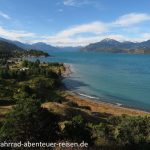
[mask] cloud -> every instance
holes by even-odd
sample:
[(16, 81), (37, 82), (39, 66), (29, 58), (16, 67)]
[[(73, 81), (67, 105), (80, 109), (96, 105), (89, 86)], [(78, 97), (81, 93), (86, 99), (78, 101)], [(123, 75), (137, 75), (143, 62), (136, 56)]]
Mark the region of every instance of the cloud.
[(142, 38), (137, 41), (145, 41), (150, 39), (150, 32), (145, 33), (141, 34), (141, 36)]
[(82, 45), (82, 46), (86, 45), (90, 43), (98, 42), (103, 39), (106, 38), (110, 38), (115, 39), (121, 41), (129, 40), (132, 41), (139, 41), (146, 40), (150, 38), (150, 30), (146, 29), (147, 33), (142, 33), (142, 31), (140, 27), (140, 23), (150, 20), (150, 16), (148, 14), (142, 13), (129, 13), (131, 14), (126, 14), (111, 22), (104, 22), (98, 21), (90, 22), (85, 24), (81, 24), (70, 27), (67, 28), (61, 31), (60, 31), (53, 35), (37, 35), (37, 34), (24, 31), (8, 30), (0, 26), (0, 36), (10, 39), (14, 40), (25, 41), (30, 43), (41, 42), (45, 42), (45, 43), (57, 46), (77, 46)]
[[(43, 39), (39, 41), (40, 40), (34, 40), (31, 42), (40, 42), (40, 41), (44, 42), (57, 46), (70, 46), (85, 45), (90, 43), (88, 42), (97, 41), (98, 41), (99, 38), (97, 38), (98, 36), (99, 35), (108, 31), (107, 26), (107, 25), (101, 22), (98, 21), (90, 23), (84, 24), (83, 24), (71, 27), (59, 32), (56, 34), (52, 36), (42, 36)], [(83, 34), (86, 34), (84, 38)], [(91, 36), (92, 35), (94, 36)]]
[(36, 34), (23, 31), (9, 30), (6, 29), (0, 26), (0, 36), (5, 37), (3, 38), (7, 38), (13, 40), (23, 40), (23, 38), (28, 38), (37, 36), (36, 35)]
[[(78, 25), (65, 29), (64, 30), (59, 32), (52, 36), (43, 36), (41, 40), (40, 41), (53, 45), (58, 46), (77, 46), (81, 45), (84, 46), (90, 43), (98, 42), (103, 39), (106, 38), (110, 38), (121, 41), (129, 40), (130, 41), (141, 41), (141, 39), (145, 40), (149, 38), (150, 37), (149, 34), (140, 34), (139, 31), (139, 27), (136, 26), (131, 26), (134, 24), (139, 24), (145, 21), (148, 21), (149, 19), (149, 15), (147, 14), (143, 14), (137, 13), (139, 14), (131, 13), (129, 14), (127, 14), (120, 17), (115, 21), (110, 22), (106, 23), (98, 21), (85, 24)], [(128, 33), (126, 31), (132, 28), (132, 30), (130, 30), (130, 34), (133, 33), (136, 35), (137, 31), (139, 36), (138, 37), (134, 36), (127, 36), (124, 32)], [(31, 42), (39, 42), (39, 40), (35, 40)], [(118, 33), (118, 26), (120, 31)]]
[[(73, 45), (74, 46), (83, 45), (83, 46), (88, 44), (90, 43), (97, 42), (105, 38), (112, 38), (120, 41), (129, 40), (134, 41), (138, 41), (143, 38), (143, 39), (147, 39), (145, 38), (150, 36), (147, 35), (143, 36), (139, 32), (139, 27), (135, 26), (135, 24), (139, 24), (145, 21), (146, 21), (150, 20), (150, 16), (148, 14), (140, 13), (129, 13), (131, 14), (127, 14), (120, 17), (115, 21), (105, 23), (103, 22), (98, 21), (85, 24), (78, 25), (71, 27), (59, 32), (53, 36), (49, 36), (43, 37), (43, 42), (45, 42), (53, 45), (62, 46), (69, 46)], [(130, 30), (130, 34), (132, 33), (136, 34), (137, 33), (142, 36), (140, 37), (137, 37), (139, 38), (132, 36), (133, 37), (128, 36), (124, 36), (126, 35), (124, 32), (128, 33), (127, 32), (132, 26), (132, 30)], [(118, 33), (118, 26), (120, 31)]]
[(75, 6), (76, 3), (75, 0), (64, 0), (63, 3), (64, 5), (69, 6)]
[(140, 23), (146, 21), (150, 20), (150, 15), (143, 13), (132, 13), (124, 15), (119, 18), (114, 22), (113, 23), (114, 25), (121, 26), (128, 26)]
[(56, 34), (57, 37), (69, 37), (74, 36), (78, 34), (87, 33), (92, 33), (97, 34), (102, 33), (106, 31), (107, 31), (107, 25), (101, 22), (97, 22), (99, 21), (95, 22), (94, 22), (86, 24), (78, 25), (71, 28), (66, 29)]
[(54, 36), (44, 37), (42, 38), (44, 39), (38, 40), (33, 40), (32, 43), (40, 42), (44, 42), (51, 45), (58, 46), (84, 46), (90, 44), (88, 43), (93, 43), (98, 42), (103, 39), (105, 38), (109, 38), (114, 39), (121, 41), (125, 41), (123, 40), (126, 39), (128, 40), (128, 38), (122, 35), (118, 34), (111, 34), (107, 35), (105, 34), (101, 34), (99, 35), (95, 35), (87, 37), (81, 37), (83, 36), (75, 37), (67, 37), (63, 38)]
[(94, 0), (90, 1), (92, 0), (64, 0), (63, 3), (65, 6), (79, 7), (84, 5), (93, 4), (98, 4), (94, 2), (96, 1)]
[(0, 16), (8, 20), (12, 19), (11, 18), (10, 16), (0, 11)]

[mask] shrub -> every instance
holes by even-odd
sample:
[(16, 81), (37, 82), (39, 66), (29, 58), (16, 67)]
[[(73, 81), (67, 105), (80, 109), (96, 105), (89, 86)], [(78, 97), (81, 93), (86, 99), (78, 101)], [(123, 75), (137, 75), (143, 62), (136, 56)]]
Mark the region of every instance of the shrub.
[(37, 101), (30, 99), (26, 99), (24, 100), (20, 100), (18, 104), (14, 107), (13, 111), (9, 113), (9, 114), (6, 118), (6, 120), (3, 125), (0, 131), (0, 137), (1, 141), (3, 140), (12, 141), (10, 142), (21, 141), (39, 142), (46, 141), (54, 141), (58, 139), (59, 138), (59, 134), (58, 117), (52, 113), (50, 113), (47, 109), (41, 108), (40, 103)]
[(65, 124), (64, 133), (65, 136), (67, 140), (77, 142), (81, 143), (80, 142), (84, 141), (90, 144), (92, 144), (93, 140), (92, 139), (92, 135), (89, 128), (86, 124), (81, 116), (75, 116), (75, 118), (74, 116), (70, 122)]

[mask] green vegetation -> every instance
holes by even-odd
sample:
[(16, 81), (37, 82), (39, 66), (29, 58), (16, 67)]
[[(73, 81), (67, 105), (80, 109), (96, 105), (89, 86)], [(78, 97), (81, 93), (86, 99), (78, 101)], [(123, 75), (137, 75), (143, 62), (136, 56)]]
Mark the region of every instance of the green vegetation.
[(61, 80), (60, 73), (59, 75), (60, 70), (64, 68), (62, 64), (59, 64), (59, 70), (57, 69), (58, 67), (56, 66), (51, 66), (51, 64), (43, 64), (38, 60), (34, 62), (32, 62), (24, 60), (22, 62), (15, 64), (14, 63), (8, 66), (8, 64), (7, 64), (0, 68), (0, 81), (3, 86), (0, 87), (0, 99), (5, 99), (17, 101), (21, 98), (28, 98), (28, 97), (40, 99), (43, 101), (49, 100), (56, 92), (61, 83), (60, 80)]
[(70, 101), (62, 96), (63, 91), (61, 90), (62, 84), (62, 74), (65, 70), (64, 65), (60, 63), (45, 63), (38, 60), (34, 61), (35, 62), (25, 60), (21, 61), (12, 61), (4, 58), (0, 60), (0, 141), (9, 141), (13, 142), (18, 141), (43, 142), (57, 142), (64, 141), (81, 143), (83, 141), (88, 142), (90, 148), (94, 150), (95, 149), (117, 150), (128, 149), (145, 150), (150, 149), (150, 117), (133, 117), (124, 115), (122, 116), (113, 116), (110, 114), (106, 114), (98, 113), (94, 116), (89, 106), (81, 106), (74, 102)]
[(67, 140), (72, 141), (72, 142), (75, 141), (81, 143), (83, 141), (84, 141), (91, 145), (93, 141), (92, 136), (92, 134), (89, 127), (88, 127), (86, 123), (81, 116), (76, 116), (74, 117), (73, 117), (71, 121), (65, 124), (64, 133), (65, 136)]
[(14, 142), (18, 141), (27, 142), (25, 141), (38, 142), (45, 142), (52, 141), (52, 142), (56, 141), (59, 136), (59, 134), (58, 117), (54, 114), (49, 112), (47, 109), (41, 108), (40, 102), (32, 99), (22, 99), (24, 100), (20, 100), (10, 113), (8, 114), (4, 123), (0, 131), (0, 139), (2, 140), (6, 140)]
[(11, 58), (26, 57), (32, 56), (37, 57), (43, 56), (45, 57), (49, 56), (49, 54), (45, 52), (41, 51), (39, 51), (32, 49), (26, 50), (17, 46), (14, 44), (9, 43), (4, 41), (0, 41), (0, 59), (6, 58), (5, 59)]
[(150, 149), (150, 117), (130, 117), (125, 115), (123, 116), (114, 116), (107, 119), (107, 122), (92, 126), (93, 132), (96, 138), (95, 142), (97, 143), (95, 144), (101, 147), (105, 147), (108, 146), (108, 147), (110, 150), (112, 146), (113, 149), (131, 149), (145, 150)]
[(50, 55), (48, 53), (38, 50), (39, 51), (32, 49), (28, 49), (30, 50), (25, 51), (25, 55), (33, 56), (40, 57), (41, 56), (48, 57)]

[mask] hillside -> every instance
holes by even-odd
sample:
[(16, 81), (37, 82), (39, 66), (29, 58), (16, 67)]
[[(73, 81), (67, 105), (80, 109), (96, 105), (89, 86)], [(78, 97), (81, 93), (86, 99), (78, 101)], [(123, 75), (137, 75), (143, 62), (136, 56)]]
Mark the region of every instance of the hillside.
[[(21, 60), (12, 62), (2, 61), (0, 63), (0, 139), (2, 142), (6, 139), (11, 142), (22, 141), (28, 141), (31, 143), (48, 142), (50, 141), (58, 143), (62, 141), (68, 143), (81, 143), (83, 140), (89, 147), (80, 149), (75, 147), (74, 149), (85, 150), (83, 149), (100, 150), (102, 149), (107, 150), (145, 150), (150, 149), (150, 130), (149, 132), (150, 124), (150, 120), (149, 113), (132, 109), (115, 106), (111, 104), (101, 103), (80, 97), (62, 88), (63, 82), (62, 83), (63, 75), (66, 71), (65, 66), (61, 63), (40, 62), (38, 59), (34, 62), (26, 60)], [(54, 150), (58, 150), (58, 147), (52, 149)], [(33, 148), (37, 150), (42, 148)], [(47, 147), (41, 149), (46, 150)]]
[(150, 52), (150, 40), (139, 43), (130, 42), (130, 41), (121, 42), (111, 39), (105, 39), (99, 42), (90, 44), (81, 49), (83, 51), (92, 51), (103, 52), (120, 53), (138, 53), (149, 54)]
[(11, 51), (9, 52), (18, 51), (24, 50), (23, 49), (19, 47), (14, 44), (3, 41), (0, 41), (0, 51), (2, 52)]
[(6, 39), (0, 37), (0, 41), (8, 42), (9, 43), (14, 44), (19, 47), (27, 50), (28, 49), (32, 49), (41, 50), (47, 52), (63, 51), (68, 51), (73, 52), (71, 51), (76, 51), (80, 50), (81, 47), (80, 46), (74, 47), (69, 46), (65, 47), (54, 46), (47, 44), (43, 42), (39, 42), (31, 44), (23, 43), (19, 41), (15, 41)]
[(29, 49), (27, 50), (20, 47), (16, 45), (9, 42), (8, 42), (1, 40), (0, 41), (0, 58), (4, 58), (17, 57), (30, 56), (34, 56), (38, 57), (41, 56), (45, 56), (45, 57), (49, 56), (49, 54), (45, 52), (41, 51), (38, 51), (34, 49)]
[(14, 44), (9, 43), (4, 41), (0, 41), (0, 58), (6, 58), (15, 57), (16, 56), (17, 58), (19, 53), (23, 53), (25, 51), (23, 49), (19, 47)]

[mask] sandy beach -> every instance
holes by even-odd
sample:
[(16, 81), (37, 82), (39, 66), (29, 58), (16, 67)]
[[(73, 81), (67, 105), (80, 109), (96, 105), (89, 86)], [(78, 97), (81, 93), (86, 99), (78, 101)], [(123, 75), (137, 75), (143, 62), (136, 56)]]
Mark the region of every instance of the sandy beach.
[[(105, 102), (103, 101), (105, 100), (96, 100), (84, 97), (77, 94), (70, 90), (65, 87), (64, 88), (65, 92), (64, 93), (66, 94), (62, 95), (67, 99), (76, 103), (81, 106), (89, 106), (91, 108), (91, 112), (95, 112), (104, 113), (115, 115), (122, 115), (124, 114), (134, 116), (139, 116), (148, 115), (149, 117), (150, 113), (150, 112), (148, 112), (143, 110), (132, 108), (130, 108), (122, 106), (109, 103)], [(65, 71), (63, 75), (65, 78), (69, 76), (72, 72), (71, 67), (69, 64), (64, 64), (65, 68), (66, 68)]]
[(66, 99), (74, 102), (81, 106), (88, 106), (90, 107), (92, 112), (97, 112), (110, 114), (115, 115), (122, 115), (124, 114), (133, 116), (137, 116), (150, 115), (150, 113), (142, 110), (132, 108), (128, 108), (121, 106), (119, 106), (108, 103), (100, 101), (98, 103), (96, 100), (92, 100), (87, 98), (82, 98), (82, 97), (77, 95), (72, 92), (67, 90), (64, 95), (64, 96)]

